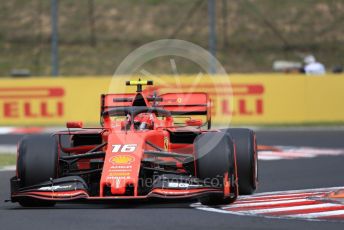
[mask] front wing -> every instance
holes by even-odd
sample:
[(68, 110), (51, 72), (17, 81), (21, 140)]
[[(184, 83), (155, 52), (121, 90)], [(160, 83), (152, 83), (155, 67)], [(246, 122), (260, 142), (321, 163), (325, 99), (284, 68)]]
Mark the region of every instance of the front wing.
[[(80, 200), (122, 200), (145, 199), (155, 198), (166, 199), (178, 199), (197, 198), (214, 194), (224, 194), (224, 188), (221, 186), (211, 186), (204, 184), (204, 182), (196, 178), (192, 178), (178, 175), (169, 174), (167, 175), (161, 175), (155, 179), (152, 188), (146, 195), (134, 196), (91, 196), (87, 185), (81, 177), (76, 176), (72, 176), (55, 179), (29, 187), (20, 188), (20, 182), (14, 176), (11, 180), (11, 201), (16, 202), (23, 199), (30, 198), (34, 198), (42, 200), (67, 201)], [(233, 197), (235, 194), (231, 192), (230, 196)]]

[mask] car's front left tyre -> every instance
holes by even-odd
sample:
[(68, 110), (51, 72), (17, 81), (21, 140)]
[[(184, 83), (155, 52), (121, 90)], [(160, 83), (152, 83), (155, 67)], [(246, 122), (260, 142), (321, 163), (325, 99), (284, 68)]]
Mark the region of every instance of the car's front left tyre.
[(205, 181), (211, 182), (211, 186), (218, 186), (224, 189), (226, 181), (230, 184), (230, 191), (231, 195), (225, 197), (224, 193), (210, 194), (200, 198), (200, 202), (205, 205), (214, 205), (227, 204), (231, 203), (236, 199), (237, 195), (236, 167), (234, 145), (229, 135), (223, 132), (210, 132), (201, 134), (195, 139), (195, 155), (196, 171), (197, 177)]

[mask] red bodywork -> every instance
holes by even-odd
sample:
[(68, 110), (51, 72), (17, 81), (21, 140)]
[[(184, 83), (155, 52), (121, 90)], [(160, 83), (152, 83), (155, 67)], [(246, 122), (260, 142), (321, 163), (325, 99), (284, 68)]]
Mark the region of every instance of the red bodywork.
[[(231, 193), (237, 194), (237, 191), (230, 191), (230, 186), (227, 182), (222, 188), (214, 188), (207, 186), (191, 186), (178, 181), (174, 184), (169, 181), (166, 188), (162, 181), (162, 186), (154, 185), (145, 190), (145, 186), (139, 183), (147, 183), (142, 173), (147, 167), (147, 172), (155, 171), (163, 173), (173, 171), (172, 175), (189, 175), (189, 177), (197, 178), (194, 160), (194, 147), (193, 142), (186, 139), (189, 134), (197, 135), (203, 132), (217, 132), (217, 130), (210, 130), (199, 127), (200, 123), (199, 117), (204, 116), (203, 126), (210, 125), (210, 111), (211, 103), (206, 93), (169, 93), (156, 96), (147, 91), (134, 94), (107, 94), (101, 96), (101, 128), (90, 128), (62, 131), (55, 134), (58, 138), (59, 145), (60, 157), (59, 173), (58, 177), (68, 176), (61, 166), (61, 160), (77, 156), (84, 156), (88, 154), (100, 154), (90, 158), (81, 158), (76, 161), (77, 173), (82, 172), (81, 176), (87, 183), (92, 182), (87, 189), (79, 189), (76, 185), (72, 190), (58, 191), (59, 187), (53, 188), (53, 184), (49, 187), (38, 187), (32, 190), (25, 189), (12, 189), (12, 200), (24, 197), (32, 197), (40, 199), (52, 200), (97, 199), (138, 199), (151, 197), (168, 198), (185, 198), (194, 197), (210, 193), (221, 193), (228, 197)], [(140, 129), (135, 126), (135, 122), (149, 122), (150, 128)], [(176, 125), (175, 116), (187, 116), (184, 120), (184, 125)], [(83, 123), (69, 122), (66, 126), (72, 128), (81, 127)], [(187, 166), (175, 155), (179, 153), (182, 159), (193, 159)], [(65, 146), (62, 141), (66, 137), (74, 144)], [(88, 176), (88, 171), (98, 171), (98, 176)], [(93, 138), (89, 144), (86, 137)], [(136, 114), (142, 107), (142, 113)], [(95, 184), (95, 189), (90, 188)], [(121, 119), (117, 119), (118, 115)]]

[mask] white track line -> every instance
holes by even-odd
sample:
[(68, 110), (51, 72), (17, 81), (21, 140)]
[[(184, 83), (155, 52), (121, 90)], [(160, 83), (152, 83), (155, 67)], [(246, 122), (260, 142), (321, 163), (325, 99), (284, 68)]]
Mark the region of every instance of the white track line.
[(337, 190), (342, 189), (344, 189), (344, 187), (342, 186), (338, 186), (338, 187), (320, 188), (303, 189), (299, 190), (278, 191), (268, 192), (258, 193), (253, 195), (245, 196), (241, 196), (242, 199), (249, 198), (259, 197), (263, 197), (268, 195), (285, 196), (283, 195), (296, 194), (312, 192), (324, 192)]
[(330, 217), (340, 215), (344, 215), (344, 210), (337, 210), (333, 211), (329, 211), (313, 213), (301, 214), (291, 215), (287, 215), (284, 217), (301, 218), (313, 218), (326, 217)]
[(286, 158), (275, 156), (265, 156), (258, 154), (258, 160), (263, 160), (268, 161), (272, 160), (270, 161), (277, 160), (282, 160)]
[(245, 196), (245, 197), (240, 196), (236, 203), (245, 202), (255, 201), (264, 200), (280, 199), (289, 198), (293, 198), (303, 196), (316, 195), (320, 195), (325, 193), (323, 192), (299, 192), (301, 193), (277, 194), (275, 195), (271, 194), (270, 196), (270, 194), (259, 196), (258, 196), (259, 194), (249, 197)]
[[(280, 198), (272, 198), (260, 199), (244, 200), (240, 200), (235, 202), (234, 204), (241, 204), (256, 203), (258, 204), (263, 202), (272, 201), (282, 201), (293, 200), (302, 198), (306, 198), (309, 197), (307, 196), (312, 194), (310, 194), (306, 195), (303, 195), (290, 197)], [(317, 195), (311, 195), (314, 196), (319, 196)]]
[(0, 154), (7, 154), (7, 153), (11, 154), (15, 154), (17, 151), (17, 146), (15, 145), (0, 145)]
[(252, 208), (258, 206), (264, 206), (282, 204), (286, 204), (295, 203), (311, 201), (308, 199), (304, 199), (304, 198), (302, 199), (294, 199), (290, 200), (274, 201), (263, 202), (255, 203), (257, 202), (252, 203), (236, 204), (230, 205), (230, 208), (234, 209), (235, 208), (252, 207)]
[(303, 147), (277, 146), (273, 146), (280, 150), (278, 151), (264, 150), (260, 150), (258, 153), (258, 159), (261, 160), (288, 160), (304, 158), (313, 158), (321, 156), (333, 156), (344, 155), (344, 149), (329, 149), (323, 148), (307, 147)]
[[(272, 208), (253, 210), (249, 210), (248, 213), (257, 214), (266, 214), (278, 212), (289, 211), (296, 211), (305, 210), (309, 210), (309, 212), (313, 212), (311, 211), (317, 208), (340, 207), (344, 207), (344, 206), (339, 204), (326, 203), (324, 204), (317, 204), (305, 205), (288, 207), (276, 208)], [(244, 211), (242, 212), (246, 212), (247, 211)]]
[(15, 165), (10, 165), (12, 166), (8, 166), (0, 167), (0, 171), (15, 171), (16, 167)]

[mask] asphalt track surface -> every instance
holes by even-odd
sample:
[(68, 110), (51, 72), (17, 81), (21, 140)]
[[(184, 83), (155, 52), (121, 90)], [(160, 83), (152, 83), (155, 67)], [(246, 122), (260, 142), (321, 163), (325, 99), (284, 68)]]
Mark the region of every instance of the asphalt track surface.
[[(204, 211), (191, 208), (189, 203), (161, 203), (157, 202), (121, 204), (57, 204), (56, 208), (36, 209), (23, 209), (17, 204), (2, 202), (9, 197), (9, 179), (15, 172), (0, 172), (0, 229), (52, 229), (143, 229), (246, 229), (310, 229), (314, 230), (321, 229), (344, 229), (344, 221), (315, 221), (288, 219), (275, 219), (259, 217), (241, 216)], [(283, 191), (287, 190), (332, 187), (344, 185), (344, 156), (325, 156), (308, 159), (269, 161), (259, 161), (260, 186), (257, 192)], [(310, 146), (332, 148), (344, 148), (344, 131), (316, 131), (257, 131), (258, 144), (275, 145)], [(20, 136), (13, 135), (11, 136), (0, 136), (0, 144), (13, 144)]]

